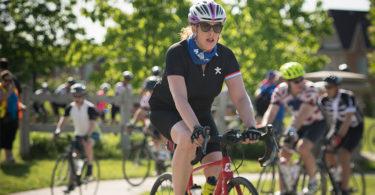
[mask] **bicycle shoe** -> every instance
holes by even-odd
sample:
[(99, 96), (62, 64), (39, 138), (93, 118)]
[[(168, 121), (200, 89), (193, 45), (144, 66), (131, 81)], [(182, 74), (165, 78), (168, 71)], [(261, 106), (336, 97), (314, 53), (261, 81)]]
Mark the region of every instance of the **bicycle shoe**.
[(70, 184), (66, 187), (68, 188), (62, 192), (64, 192), (64, 194), (68, 194), (72, 191), (73, 191), (75, 187), (74, 184)]
[(307, 190), (306, 187), (304, 190), (303, 188), (303, 193), (307, 195), (311, 195), (315, 194), (318, 190), (319, 188), (318, 181), (316, 180), (310, 180), (308, 184)]

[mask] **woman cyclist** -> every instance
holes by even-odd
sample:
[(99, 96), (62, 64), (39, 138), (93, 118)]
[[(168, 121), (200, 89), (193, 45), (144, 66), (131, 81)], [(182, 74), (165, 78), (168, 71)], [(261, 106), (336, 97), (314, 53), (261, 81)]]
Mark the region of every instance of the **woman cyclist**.
[[(149, 101), (151, 109), (151, 122), (165, 137), (177, 144), (172, 163), (173, 187), (175, 194), (180, 195), (184, 194), (192, 168), (191, 161), (195, 156), (196, 149), (203, 141), (202, 135), (204, 130), (203, 126), (209, 127), (211, 137), (219, 134), (210, 111), (214, 98), (220, 93), (223, 83), (227, 85), (231, 99), (236, 107), (241, 118), (248, 130), (244, 134), (248, 138), (245, 142), (252, 143), (259, 139), (259, 133), (251, 130), (255, 125), (253, 108), (244, 86), (238, 63), (232, 51), (218, 42), (222, 30), (227, 16), (222, 6), (212, 1), (203, 1), (191, 6), (188, 17), (190, 26), (183, 30), (183, 40), (172, 45), (168, 50), (166, 56), (166, 67), (161, 83), (157, 84)], [(222, 156), (219, 143), (208, 142), (206, 156), (200, 161), (204, 163), (220, 160)], [(218, 177), (220, 166), (207, 168), (204, 172), (206, 177)]]
[(333, 164), (332, 165), (340, 164), (342, 170), (341, 181), (341, 185), (342, 195), (349, 194), (349, 180), (351, 173), (351, 159), (353, 151), (359, 144), (362, 138), (364, 125), (363, 122), (363, 116), (357, 104), (355, 97), (351, 91), (340, 89), (341, 78), (333, 75), (327, 77), (324, 79), (326, 91), (326, 95), (320, 101), (322, 109), (330, 116), (331, 120), (330, 129), (334, 130), (332, 136), (329, 136), (331, 141), (331, 147), (337, 150), (338, 158), (339, 163), (335, 162), (335, 158), (331, 153), (326, 156), (328, 162)]

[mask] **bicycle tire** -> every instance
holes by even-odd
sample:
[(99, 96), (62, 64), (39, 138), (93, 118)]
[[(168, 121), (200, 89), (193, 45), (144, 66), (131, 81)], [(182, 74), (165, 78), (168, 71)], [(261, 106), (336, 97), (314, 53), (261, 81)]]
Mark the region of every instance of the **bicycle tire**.
[[(141, 146), (136, 147), (138, 148), (132, 148), (135, 149), (128, 152), (129, 153), (124, 153), (123, 158), (122, 168), (124, 179), (132, 186), (138, 186), (142, 184), (146, 179), (149, 176), (151, 167), (151, 161), (152, 161), (150, 152), (147, 147), (148, 146), (143, 145)], [(140, 174), (140, 178), (139, 176), (138, 178), (140, 171), (145, 172)], [(133, 170), (133, 172), (132, 172), (128, 170)], [(138, 170), (135, 173), (134, 170)], [(144, 165), (146, 166), (141, 166)]]
[[(164, 194), (164, 191), (167, 191), (170, 192), (165, 194), (171, 194), (171, 191), (173, 195), (172, 177), (172, 174), (170, 173), (164, 173), (160, 175), (154, 183), (151, 189), (150, 195), (153, 195)], [(163, 183), (166, 182), (167, 184), (163, 186)]]
[(369, 128), (365, 131), (367, 139), (368, 148), (367, 149), (371, 152), (375, 152), (375, 124), (373, 124), (369, 126)]
[[(56, 187), (57, 187), (65, 185), (65, 187), (68, 183), (70, 175), (69, 170), (69, 164), (68, 159), (66, 155), (61, 155), (56, 161), (52, 172), (51, 179), (50, 187), (51, 189), (51, 193), (52, 195), (56, 194), (55, 189), (56, 191)], [(62, 176), (62, 178), (57, 179), (59, 173), (64, 173)]]
[(357, 166), (356, 166), (354, 162), (352, 165), (352, 175), (350, 176), (349, 183), (349, 188), (350, 194), (357, 195), (365, 195), (366, 193), (366, 182), (364, 172)]
[[(87, 166), (87, 162), (85, 160), (85, 163), (82, 169), (82, 173), (81, 177), (84, 176), (84, 178), (81, 178), (81, 185), (79, 186), (80, 190), (80, 194), (91, 194), (96, 195), (97, 193), (100, 181), (100, 165), (98, 160), (94, 160), (93, 165), (93, 173), (91, 177), (90, 178), (86, 178), (84, 174), (86, 173)], [(93, 192), (92, 190), (93, 188)]]
[[(302, 170), (300, 172), (300, 176), (299, 174), (298, 179), (296, 182), (297, 188), (297, 193), (299, 192), (303, 192), (306, 188), (307, 190), (308, 182), (308, 178), (309, 178), (304, 168), (302, 167), (301, 166)], [(327, 185), (325, 174), (325, 172), (320, 169), (317, 167), (318, 169), (316, 175), (317, 178), (319, 182), (319, 186), (318, 188), (321, 193), (321, 194), (325, 194), (327, 190), (326, 191)]]
[(269, 166), (267, 166), (262, 169), (260, 173), (257, 181), (256, 188), (259, 192), (261, 194), (274, 194), (276, 185), (276, 170), (277, 168), (274, 162)]
[[(236, 191), (237, 193), (240, 189), (241, 193), (239, 194), (244, 194), (258, 195), (258, 193), (256, 189), (250, 181), (245, 178), (241, 177), (235, 177), (230, 180), (228, 184), (228, 195), (237, 194)], [(245, 189), (249, 190), (245, 193), (244, 192)], [(239, 187), (242, 185), (244, 188)]]

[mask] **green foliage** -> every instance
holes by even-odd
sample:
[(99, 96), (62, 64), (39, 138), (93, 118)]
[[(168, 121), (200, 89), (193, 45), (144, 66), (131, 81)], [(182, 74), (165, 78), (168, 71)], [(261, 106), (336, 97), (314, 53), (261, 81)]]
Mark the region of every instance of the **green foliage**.
[[(328, 57), (316, 54), (320, 46), (320, 41), (323, 36), (331, 32), (332, 23), (326, 12), (321, 9), (320, 4), (315, 12), (303, 12), (301, 8), (304, 0), (285, 1), (287, 0), (267, 1), (236, 1), (232, 4), (224, 4), (228, 17), (222, 36), (221, 42), (225, 44), (234, 51), (238, 60), (242, 66), (242, 70), (247, 87), (252, 90), (269, 69), (278, 69), (280, 65), (288, 61), (298, 61), (304, 64), (308, 72), (317, 70), (328, 62)], [(97, 1), (94, 11), (82, 10), (85, 15), (104, 24), (109, 17), (118, 25), (108, 29), (105, 41), (100, 47), (100, 55), (105, 56), (107, 60), (103, 67), (103, 72), (97, 73), (95, 77), (112, 82), (120, 79), (122, 71), (126, 69), (133, 71), (136, 75), (136, 84), (148, 76), (150, 67), (164, 64), (165, 52), (170, 45), (179, 40), (178, 33), (182, 27), (188, 25), (187, 18), (189, 4), (186, 0), (178, 2), (166, 0), (162, 1), (156, 0), (145, 1), (139, 0), (130, 1), (135, 11), (131, 13), (124, 13), (116, 7), (111, 6), (108, 1)]]
[(223, 35), (223, 42), (228, 46), (233, 49), (239, 62), (242, 66), (242, 72), (248, 88), (253, 90), (256, 85), (264, 76), (267, 71), (272, 69), (278, 70), (281, 64), (290, 61), (297, 61), (305, 65), (306, 71), (314, 71), (319, 69), (329, 61), (326, 56), (316, 55), (320, 45), (320, 41), (323, 36), (331, 32), (331, 27), (332, 23), (326, 12), (319, 7), (315, 12), (305, 12), (301, 10), (303, 0), (284, 1), (286, 0), (269, 1), (249, 0), (243, 5), (237, 1), (232, 5), (226, 5), (226, 10), (229, 15)]
[[(370, 0), (371, 4), (370, 10), (369, 13), (369, 17), (371, 24), (368, 31), (370, 36), (369, 35), (370, 40), (372, 43), (373, 45), (375, 42), (375, 0)], [(373, 52), (372, 52), (368, 54), (369, 62), (370, 66), (369, 71), (370, 74), (375, 75), (375, 53)]]
[(37, 74), (48, 74), (57, 66), (61, 66), (65, 65), (64, 58), (65, 49), (66, 45), (70, 43), (70, 40), (75, 39), (75, 35), (80, 33), (83, 34), (83, 30), (78, 28), (75, 24), (76, 18), (72, 11), (72, 6), (76, 4), (76, 1), (44, 0), (39, 1), (19, 0), (10, 0), (6, 1), (0, 1), (0, 56), (8, 58), (11, 64), (10, 69), (18, 75), (23, 81), (32, 77), (36, 78)]
[[(70, 134), (61, 136), (60, 139), (52, 140), (52, 136), (48, 134), (38, 133), (31, 133), (31, 146), (30, 151), (32, 159), (47, 159), (45, 158), (53, 159), (57, 158), (59, 154), (62, 154), (69, 145), (73, 135)], [(100, 142), (95, 144), (95, 156), (100, 159), (115, 158), (121, 158), (122, 156), (120, 147), (119, 143), (120, 137), (112, 134), (105, 134), (102, 138)]]

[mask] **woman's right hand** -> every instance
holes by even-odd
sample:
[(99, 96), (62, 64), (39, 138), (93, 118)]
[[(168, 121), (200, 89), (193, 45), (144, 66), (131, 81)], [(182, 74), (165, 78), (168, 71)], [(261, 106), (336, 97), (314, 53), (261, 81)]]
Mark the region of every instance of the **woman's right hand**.
[(195, 126), (191, 136), (191, 140), (196, 146), (201, 147), (204, 141), (205, 136), (208, 136), (210, 129), (210, 127), (208, 126), (203, 127), (201, 126)]

